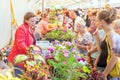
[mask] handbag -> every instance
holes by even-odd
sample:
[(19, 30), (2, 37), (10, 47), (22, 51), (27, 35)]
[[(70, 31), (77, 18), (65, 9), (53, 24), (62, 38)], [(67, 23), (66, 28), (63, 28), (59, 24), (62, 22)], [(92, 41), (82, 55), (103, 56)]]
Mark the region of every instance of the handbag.
[[(117, 57), (117, 61), (115, 65), (109, 74), (110, 74), (110, 76), (118, 78), (120, 78), (120, 57)], [(108, 63), (111, 57), (111, 53), (109, 43), (107, 39), (106, 40), (108, 48), (108, 52), (107, 63)], [(119, 44), (120, 44), (120, 43), (119, 42)]]

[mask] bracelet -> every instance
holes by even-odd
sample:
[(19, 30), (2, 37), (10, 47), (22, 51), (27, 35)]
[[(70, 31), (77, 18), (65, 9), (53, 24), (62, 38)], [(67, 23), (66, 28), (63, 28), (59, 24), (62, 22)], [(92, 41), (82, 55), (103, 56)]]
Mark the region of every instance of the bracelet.
[(115, 51), (115, 48), (111, 48), (111, 50)]

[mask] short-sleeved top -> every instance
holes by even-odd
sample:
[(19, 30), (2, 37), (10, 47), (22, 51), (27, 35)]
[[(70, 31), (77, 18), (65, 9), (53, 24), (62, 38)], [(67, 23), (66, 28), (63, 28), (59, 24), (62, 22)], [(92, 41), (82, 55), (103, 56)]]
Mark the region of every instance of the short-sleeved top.
[(113, 47), (116, 54), (120, 54), (120, 35), (116, 33), (115, 33), (112, 38), (113, 40)]
[[(90, 33), (86, 31), (84, 35), (80, 36), (78, 36), (78, 40), (79, 44), (84, 45), (85, 45), (89, 44), (93, 42), (93, 38), (91, 34)], [(87, 52), (87, 50), (80, 50), (79, 49), (80, 53), (86, 54)]]
[(78, 40), (80, 44), (86, 45), (93, 42), (93, 38), (91, 34), (89, 32), (85, 32), (85, 34), (81, 36), (78, 36)]

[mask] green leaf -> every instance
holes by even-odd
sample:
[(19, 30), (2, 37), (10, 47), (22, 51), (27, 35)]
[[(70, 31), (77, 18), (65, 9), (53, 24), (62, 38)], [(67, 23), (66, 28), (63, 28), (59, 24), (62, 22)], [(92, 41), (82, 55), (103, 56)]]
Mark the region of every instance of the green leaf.
[(39, 54), (34, 54), (34, 58), (35, 60), (39, 60), (45, 63), (46, 63), (44, 58)]
[(92, 72), (90, 70), (87, 66), (83, 66), (83, 71), (87, 73), (88, 73)]
[(19, 63), (28, 59), (29, 58), (25, 55), (21, 54), (22, 55), (17, 55), (15, 58), (15, 63)]
[(36, 61), (26, 61), (26, 64), (29, 66), (35, 66), (36, 65)]

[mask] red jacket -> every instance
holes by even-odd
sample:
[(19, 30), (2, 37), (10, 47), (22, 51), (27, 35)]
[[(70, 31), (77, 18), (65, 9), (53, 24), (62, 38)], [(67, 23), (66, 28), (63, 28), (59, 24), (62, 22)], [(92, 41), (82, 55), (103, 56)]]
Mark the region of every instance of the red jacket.
[(24, 24), (21, 25), (17, 30), (15, 34), (15, 38), (14, 43), (12, 50), (8, 56), (8, 60), (13, 63), (14, 59), (16, 56), (16, 55), (21, 54), (26, 54), (26, 50), (27, 52), (26, 47), (27, 49), (30, 45), (35, 44), (35, 39), (33, 35), (33, 30), (31, 33), (28, 26), (25, 22)]

